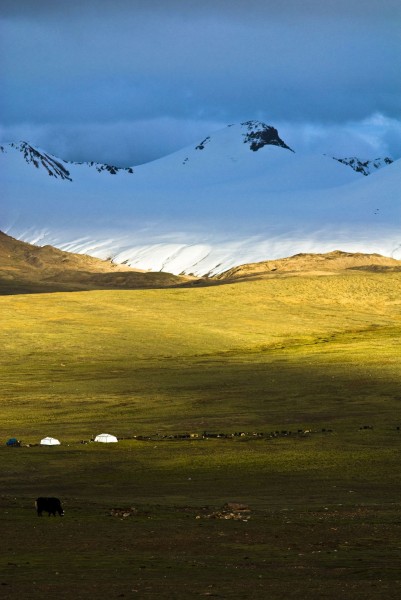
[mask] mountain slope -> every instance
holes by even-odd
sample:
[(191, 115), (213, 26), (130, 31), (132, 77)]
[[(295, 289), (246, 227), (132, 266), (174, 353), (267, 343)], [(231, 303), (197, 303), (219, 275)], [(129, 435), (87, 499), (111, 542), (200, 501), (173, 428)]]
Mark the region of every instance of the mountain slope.
[(281, 139), (276, 129), (263, 123), (249, 121), (214, 133), (192, 146), (153, 162), (130, 169), (119, 169), (103, 165), (67, 163), (29, 145), (5, 145), (0, 153), (1, 185), (5, 200), (0, 217), (0, 227), (14, 237), (37, 245), (49, 244), (68, 251), (83, 253), (144, 269), (201, 275), (219, 273), (237, 265), (304, 252), (326, 252), (337, 248), (352, 252), (373, 252), (396, 257), (401, 256), (400, 212), (401, 162), (397, 161), (365, 177), (350, 166), (330, 157), (298, 153)]
[(282, 275), (328, 275), (358, 270), (362, 271), (379, 272), (401, 271), (401, 261), (375, 254), (350, 253), (338, 251), (334, 251), (324, 254), (300, 254), (286, 258), (243, 265), (233, 268), (216, 276), (217, 280), (221, 281), (230, 280), (259, 279), (275, 277)]
[(116, 265), (110, 262), (84, 255), (80, 255), (64, 252), (50, 246), (38, 247), (14, 239), (0, 231), (0, 294), (64, 291), (74, 291), (96, 289), (128, 289), (166, 287), (178, 285), (186, 282), (187, 278), (178, 277), (167, 273), (146, 273), (137, 271), (124, 265)]

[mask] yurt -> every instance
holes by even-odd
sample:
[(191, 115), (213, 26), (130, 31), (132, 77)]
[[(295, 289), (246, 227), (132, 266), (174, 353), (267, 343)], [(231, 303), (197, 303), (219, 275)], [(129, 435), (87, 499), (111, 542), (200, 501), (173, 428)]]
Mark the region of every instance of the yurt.
[(108, 433), (103, 433), (96, 436), (94, 441), (96, 442), (109, 443), (114, 443), (118, 442), (117, 438), (113, 435), (107, 434)]
[(60, 445), (60, 441), (54, 438), (50, 437), (45, 437), (40, 441), (40, 445), (52, 446), (56, 445)]

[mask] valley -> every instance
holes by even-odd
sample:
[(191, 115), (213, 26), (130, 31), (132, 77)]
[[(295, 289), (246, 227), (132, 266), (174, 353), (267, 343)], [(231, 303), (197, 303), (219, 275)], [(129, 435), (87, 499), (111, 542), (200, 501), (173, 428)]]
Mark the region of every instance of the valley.
[[(354, 598), (395, 598), (398, 594), (401, 423), (399, 419), (400, 387), (401, 273), (379, 265), (379, 269), (342, 269), (324, 276), (312, 272), (272, 275), (208, 285), (160, 289), (119, 289), (8, 295), (0, 296), (1, 344), (1, 436), (21, 438), (22, 448), (0, 447), (2, 468), (1, 527), (8, 542), (1, 548), (5, 567), (1, 576), (3, 598), (18, 595), (37, 599), (50, 592), (61, 598), (83, 597), (107, 591), (111, 597), (170, 598), (213, 596), (227, 598), (284, 597), (335, 598), (342, 594)], [(66, 515), (62, 518), (36, 517), (32, 501), (40, 495), (61, 497)], [(227, 502), (240, 502), (250, 508), (246, 520), (207, 516), (218, 513)], [(103, 431), (118, 436), (119, 444), (99, 444), (88, 441)], [(58, 437), (62, 445), (50, 449), (36, 445), (45, 434)], [(225, 438), (201, 437), (205, 431), (250, 434)], [(129, 517), (113, 516), (113, 509), (130, 510)], [(186, 433), (199, 435), (189, 439), (169, 437)], [(344, 268), (352, 258), (337, 256)]]
[(400, 45), (401, 3), (394, 0), (355, 2), (193, 1), (0, 1), (1, 61), (0, 170), (0, 600), (399, 600), (401, 593), (401, 128)]
[[(207, 135), (198, 143), (150, 163), (123, 168), (92, 162), (66, 162), (24, 141), (0, 146), (1, 182), (6, 200), (0, 234), (0, 401), (1, 465), (0, 525), (6, 544), (2, 546), (1, 596), (8, 600), (17, 596), (34, 600), (50, 594), (65, 599), (97, 596), (178, 599), (192, 597), (242, 598), (375, 599), (399, 597), (400, 524), (401, 370), (400, 161), (384, 157), (373, 160), (299, 152), (280, 138), (277, 129), (258, 121), (247, 121)], [(37, 518), (33, 501), (40, 496), (61, 498), (66, 516)], [(100, 432), (117, 436), (118, 444), (102, 444), (93, 441)], [(60, 439), (61, 445), (45, 447), (38, 444), (45, 435)], [(21, 441), (20, 448), (4, 445), (11, 436)]]

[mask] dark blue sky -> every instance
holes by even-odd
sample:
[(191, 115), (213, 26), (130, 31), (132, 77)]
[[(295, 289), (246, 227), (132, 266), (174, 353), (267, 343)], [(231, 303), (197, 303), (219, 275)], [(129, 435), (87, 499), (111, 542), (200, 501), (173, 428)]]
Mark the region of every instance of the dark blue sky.
[(357, 154), (370, 159), (387, 153), (396, 158), (401, 157), (401, 3), (397, 0), (302, 0), (236, 0), (92, 0), (60, 2), (41, 0), (2, 0), (0, 5), (1, 25), (1, 73), (0, 132), (2, 142), (26, 139), (64, 158), (79, 160), (97, 160), (120, 164), (135, 164), (156, 158), (192, 142), (229, 123), (251, 119), (260, 119), (276, 126), (287, 143), (295, 149), (309, 149), (343, 156)]

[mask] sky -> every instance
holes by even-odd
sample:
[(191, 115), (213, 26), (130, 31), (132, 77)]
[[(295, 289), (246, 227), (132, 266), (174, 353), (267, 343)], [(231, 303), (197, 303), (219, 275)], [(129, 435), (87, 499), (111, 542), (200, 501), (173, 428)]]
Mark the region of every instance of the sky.
[(400, 0), (164, 0), (69, 0), (63, 3), (52, 0), (0, 0), (0, 142), (26, 140), (65, 159), (78, 161), (93, 160), (124, 166), (150, 161), (200, 140), (210, 133), (229, 124), (254, 119), (275, 126), (288, 145), (296, 150), (366, 158), (388, 155), (395, 159), (401, 157), (401, 6)]

